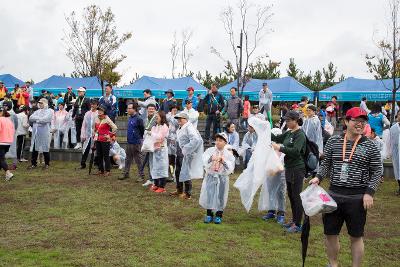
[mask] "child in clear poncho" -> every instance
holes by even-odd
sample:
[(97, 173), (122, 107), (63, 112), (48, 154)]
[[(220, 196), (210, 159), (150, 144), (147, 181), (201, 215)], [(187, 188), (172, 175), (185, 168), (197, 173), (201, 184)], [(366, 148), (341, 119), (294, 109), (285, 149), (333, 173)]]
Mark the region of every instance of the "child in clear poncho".
[[(215, 147), (208, 148), (203, 155), (203, 162), (206, 173), (203, 182), (200, 195), (199, 204), (208, 211), (203, 222), (208, 223), (214, 222), (216, 224), (221, 224), (223, 212), (227, 202), (229, 189), (229, 175), (234, 172), (235, 162), (235, 158), (230, 150), (228, 150), (227, 145), (228, 138), (225, 132), (216, 135), (216, 140)], [(213, 216), (215, 211), (215, 217)]]

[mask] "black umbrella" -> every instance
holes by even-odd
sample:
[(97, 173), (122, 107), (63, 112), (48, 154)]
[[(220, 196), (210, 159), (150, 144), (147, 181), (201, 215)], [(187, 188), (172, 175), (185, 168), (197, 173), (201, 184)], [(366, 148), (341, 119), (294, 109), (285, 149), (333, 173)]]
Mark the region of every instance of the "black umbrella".
[(302, 250), (302, 255), (303, 267), (305, 266), (305, 262), (307, 254), (308, 245), (309, 241), (310, 225), (309, 215), (308, 217), (306, 214), (303, 223), (301, 236)]
[(95, 149), (96, 150), (94, 145), (93, 144), (92, 149), (89, 165), (89, 174), (90, 176), (91, 172), (93, 166), (94, 160)]

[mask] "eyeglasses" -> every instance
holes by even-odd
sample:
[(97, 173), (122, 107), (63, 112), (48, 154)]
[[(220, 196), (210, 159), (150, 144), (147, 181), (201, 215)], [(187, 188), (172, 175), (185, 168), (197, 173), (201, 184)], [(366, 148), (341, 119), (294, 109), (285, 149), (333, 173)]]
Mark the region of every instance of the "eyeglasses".
[(364, 125), (367, 124), (367, 121), (363, 119), (351, 119), (351, 121), (355, 124), (360, 124)]

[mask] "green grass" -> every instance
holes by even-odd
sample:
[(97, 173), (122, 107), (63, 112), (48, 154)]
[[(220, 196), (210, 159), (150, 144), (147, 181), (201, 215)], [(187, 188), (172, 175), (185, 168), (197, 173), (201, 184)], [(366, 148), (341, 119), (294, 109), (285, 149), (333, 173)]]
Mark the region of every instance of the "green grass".
[[(238, 191), (231, 185), (229, 198), (222, 225), (206, 225), (202, 222), (204, 211), (198, 206), (198, 200), (201, 180), (194, 182), (194, 198), (188, 202), (163, 195), (156, 195), (144, 189), (132, 179), (120, 182), (116, 179), (121, 173), (117, 170), (113, 171), (113, 176), (106, 178), (102, 177), (88, 176), (86, 171), (74, 171), (72, 163), (54, 162), (50, 170), (46, 172), (36, 170), (28, 172), (23, 169), (26, 165), (15, 171), (16, 177), (12, 182), (0, 181), (0, 266), (246, 266), (301, 266), (301, 260), (299, 235), (288, 235), (275, 223), (265, 223), (260, 218), (262, 214), (254, 209), (248, 215), (241, 204)], [(394, 181), (385, 181), (376, 196), (374, 209), (369, 212), (366, 230), (366, 253), (364, 266), (398, 266), (398, 253), (400, 249), (399, 198), (394, 196), (396, 185)], [(325, 266), (327, 262), (324, 250), (322, 230), (320, 216), (312, 219), (312, 228), (307, 266)], [(349, 239), (344, 233), (341, 238), (342, 248), (340, 259), (342, 266), (350, 266)], [(236, 179), (237, 175), (231, 177), (231, 184)], [(169, 184), (167, 190), (173, 190), (173, 185)]]

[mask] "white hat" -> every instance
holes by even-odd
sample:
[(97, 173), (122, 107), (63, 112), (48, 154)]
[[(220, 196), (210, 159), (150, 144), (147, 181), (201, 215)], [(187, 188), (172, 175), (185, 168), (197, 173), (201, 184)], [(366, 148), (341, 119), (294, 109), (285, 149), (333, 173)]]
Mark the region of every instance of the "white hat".
[(76, 90), (79, 92), (86, 92), (86, 89), (82, 87), (80, 87)]

